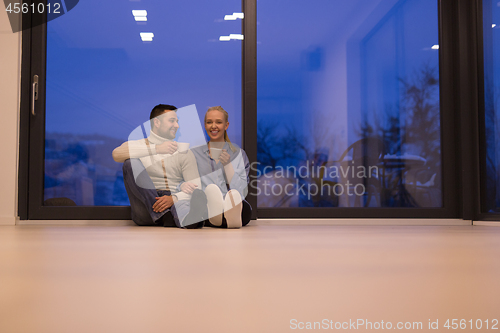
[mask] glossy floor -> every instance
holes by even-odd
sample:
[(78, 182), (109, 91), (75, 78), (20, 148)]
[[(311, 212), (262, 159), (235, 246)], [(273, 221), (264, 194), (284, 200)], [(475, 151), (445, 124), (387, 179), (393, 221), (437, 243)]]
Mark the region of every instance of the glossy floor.
[[(492, 331), (500, 317), (500, 228), (477, 226), (372, 226), (251, 226), (238, 230), (222, 230), (216, 229), (188, 230), (123, 226), (119, 227), (16, 226), (0, 228), (0, 332), (45, 333), (72, 332), (278, 332), (307, 331), (308, 324), (317, 331), (337, 331), (339, 327), (356, 322), (356, 331), (375, 331), (406, 326), (406, 331), (451, 331), (444, 327), (447, 319), (464, 319), (466, 328), (459, 331)], [(438, 322), (438, 329), (429, 330), (429, 321)]]

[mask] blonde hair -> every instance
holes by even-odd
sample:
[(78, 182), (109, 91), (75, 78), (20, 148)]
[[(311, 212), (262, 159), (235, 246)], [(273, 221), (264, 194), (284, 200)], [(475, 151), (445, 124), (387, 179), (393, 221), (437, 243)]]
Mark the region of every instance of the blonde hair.
[[(211, 111), (219, 111), (223, 113), (226, 124), (228, 121), (228, 115), (227, 111), (222, 108), (222, 106), (212, 106), (214, 107), (209, 107), (206, 113), (205, 114), (204, 123), (206, 123), (206, 121), (207, 113)], [(226, 130), (224, 130), (224, 141), (228, 142), (231, 150), (234, 152), (237, 150), (233, 145), (230, 140), (227, 134)]]

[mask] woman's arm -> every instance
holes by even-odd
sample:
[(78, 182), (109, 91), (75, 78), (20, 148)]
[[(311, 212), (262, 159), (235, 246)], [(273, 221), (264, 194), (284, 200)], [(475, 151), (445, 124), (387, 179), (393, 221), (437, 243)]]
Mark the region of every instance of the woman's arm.
[(229, 162), (225, 165), (224, 166), (224, 170), (226, 177), (228, 183), (230, 184), (234, 175), (235, 171), (234, 172), (233, 162), (234, 160)]
[(241, 194), (243, 198), (247, 195), (248, 191), (247, 186), (248, 188), (250, 164), (247, 156), (243, 149), (239, 149), (238, 155), (227, 165), (231, 165), (232, 171), (233, 173), (230, 179), (226, 170), (226, 176), (228, 180), (230, 188), (237, 190)]

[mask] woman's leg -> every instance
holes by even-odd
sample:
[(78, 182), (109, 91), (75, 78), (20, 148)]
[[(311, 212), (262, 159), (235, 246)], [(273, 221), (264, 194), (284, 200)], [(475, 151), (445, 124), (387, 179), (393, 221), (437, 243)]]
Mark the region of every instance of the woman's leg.
[(239, 192), (235, 190), (229, 190), (224, 199), (224, 217), (226, 220), (227, 228), (242, 228), (242, 200), (241, 196)]
[[(252, 208), (250, 204), (247, 201), (243, 200), (243, 205), (241, 214), (242, 226), (246, 226), (251, 220), (251, 216)], [(205, 220), (205, 226), (207, 226), (217, 228), (227, 228), (227, 221), (225, 217), (224, 216), (222, 222), (220, 226), (216, 226), (212, 224), (207, 220), (206, 222)]]
[(243, 204), (241, 216), (242, 222), (242, 226), (245, 226), (250, 222), (252, 213), (252, 208), (250, 204), (245, 200), (243, 200)]
[[(244, 200), (241, 200), (240, 194), (235, 190), (230, 190), (226, 196), (225, 200), (218, 186), (214, 184), (209, 184), (205, 190), (205, 194), (207, 195), (208, 209), (208, 213), (209, 219), (206, 221), (205, 226), (220, 228), (231, 228), (235, 228), (235, 224), (239, 225), (238, 227), (247, 225), (251, 219), (252, 208), (248, 202)], [(227, 199), (227, 211), (223, 212), (224, 204)], [(231, 217), (232, 219), (228, 225), (227, 217)], [(233, 212), (237, 212), (238, 215), (231, 213), (232, 209), (236, 209)], [(237, 223), (233, 223), (235, 219)]]
[[(186, 228), (190, 229), (203, 228), (204, 222), (208, 217), (207, 208), (207, 198), (205, 194), (202, 190), (195, 189), (191, 195), (191, 200), (189, 201), (185, 200), (179, 201), (174, 205), (176, 209), (179, 216), (179, 221), (181, 221), (181, 225)], [(184, 204), (182, 209), (180, 205)]]
[(206, 187), (205, 192), (207, 200), (209, 225), (210, 226), (221, 227), (223, 220), (223, 215), (224, 201), (222, 193), (219, 187), (215, 184), (211, 184)]

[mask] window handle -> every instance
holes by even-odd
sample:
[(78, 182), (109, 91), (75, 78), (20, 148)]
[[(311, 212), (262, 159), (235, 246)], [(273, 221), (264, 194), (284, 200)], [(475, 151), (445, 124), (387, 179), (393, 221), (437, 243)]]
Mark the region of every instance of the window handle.
[(38, 87), (39, 77), (38, 75), (34, 75), (33, 79), (32, 88), (32, 95), (31, 112), (34, 117), (36, 115), (35, 110), (35, 101), (38, 100)]

